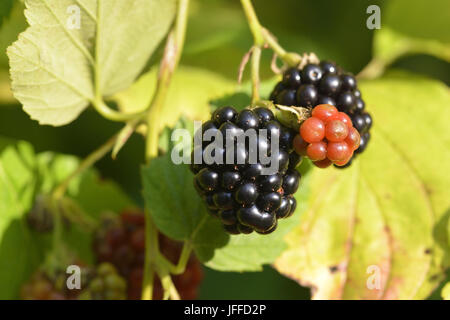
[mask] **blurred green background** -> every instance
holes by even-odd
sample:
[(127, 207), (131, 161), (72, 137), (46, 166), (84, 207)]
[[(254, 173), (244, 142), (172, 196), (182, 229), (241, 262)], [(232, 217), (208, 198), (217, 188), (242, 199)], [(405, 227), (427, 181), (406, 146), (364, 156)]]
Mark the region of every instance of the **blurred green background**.
[[(289, 51), (304, 52), (315, 52), (319, 57), (336, 61), (344, 68), (356, 74), (371, 60), (374, 31), (366, 29), (367, 5), (377, 4), (381, 9), (381, 22), (383, 28), (383, 11), (387, 3), (397, 0), (341, 0), (337, 1), (321, 0), (282, 0), (276, 1), (254, 0), (254, 5), (261, 22), (278, 37), (280, 43)], [(78, 120), (67, 126), (59, 128), (41, 127), (27, 115), (8, 93), (8, 65), (5, 53), (6, 48), (26, 26), (19, 1), (1, 0), (0, 10), (5, 12), (13, 2), (16, 7), (0, 29), (0, 135), (30, 141), (38, 152), (48, 150), (85, 156), (118, 130), (122, 126), (103, 119), (92, 110), (85, 111)], [(237, 79), (238, 67), (243, 56), (253, 43), (238, 0), (192, 0), (191, 11), (185, 51), (182, 60), (183, 65), (199, 67), (219, 73), (232, 80)], [(199, 298), (210, 299), (309, 299), (309, 290), (282, 276), (270, 267), (266, 267), (263, 272), (249, 274), (223, 273), (207, 269)], [(113, 161), (108, 157), (98, 163), (97, 167), (104, 176), (118, 181), (132, 198), (140, 202), (140, 166), (144, 161), (144, 144), (142, 138), (135, 135), (120, 154), (117, 160)], [(392, 67), (404, 69), (439, 79), (447, 84), (450, 84), (450, 65), (444, 61), (427, 55), (413, 55), (397, 60)], [(267, 79), (273, 76), (269, 68), (271, 55), (266, 51), (263, 56), (263, 78)], [(156, 63), (159, 57), (154, 57), (150, 63)]]

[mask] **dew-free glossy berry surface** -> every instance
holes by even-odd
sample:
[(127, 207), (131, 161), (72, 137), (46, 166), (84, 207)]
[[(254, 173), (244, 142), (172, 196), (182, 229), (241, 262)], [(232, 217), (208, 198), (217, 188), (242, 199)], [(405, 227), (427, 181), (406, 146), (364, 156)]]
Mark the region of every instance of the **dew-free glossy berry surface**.
[(327, 122), (325, 130), (325, 136), (328, 141), (333, 142), (343, 141), (348, 135), (349, 130), (347, 125), (343, 122), (338, 120), (332, 120), (328, 122)]
[[(223, 144), (217, 148), (213, 139), (193, 148), (202, 155), (212, 155), (211, 161), (207, 163), (196, 164), (189, 166), (195, 174), (194, 187), (203, 200), (210, 214), (220, 220), (224, 227), (225, 231), (231, 234), (248, 234), (255, 231), (261, 234), (267, 234), (275, 231), (277, 224), (277, 219), (287, 217), (293, 214), (295, 207), (290, 195), (297, 191), (300, 177), (294, 169), (303, 159), (294, 150), (294, 141), (298, 133), (285, 127), (278, 122), (270, 110), (262, 107), (237, 112), (228, 108), (220, 108), (213, 115), (213, 119), (207, 122), (202, 128), (201, 134), (209, 129), (221, 133), (227, 133), (231, 131), (232, 135), (224, 138)], [(280, 84), (277, 89), (281, 93), (291, 86), (297, 86), (299, 72), (294, 72), (285, 79), (285, 84)], [(247, 138), (242, 146), (238, 143), (247, 129), (255, 129), (256, 139), (253, 143)], [(266, 157), (277, 161), (271, 165), (261, 161)], [(270, 167), (278, 169), (273, 172), (264, 172)], [(295, 105), (297, 90), (293, 88)], [(272, 148), (278, 142), (278, 152)], [(263, 136), (261, 129), (265, 129), (267, 134)], [(226, 144), (231, 141), (230, 145)]]
[(300, 128), (300, 134), (303, 139), (304, 140), (309, 143), (312, 143), (322, 141), (325, 136), (325, 125), (323, 121), (317, 118), (313, 117), (311, 117), (304, 121)]
[(326, 142), (322, 141), (314, 143), (312, 143), (308, 145), (306, 152), (307, 156), (313, 161), (319, 161), (325, 159), (327, 155), (327, 146)]

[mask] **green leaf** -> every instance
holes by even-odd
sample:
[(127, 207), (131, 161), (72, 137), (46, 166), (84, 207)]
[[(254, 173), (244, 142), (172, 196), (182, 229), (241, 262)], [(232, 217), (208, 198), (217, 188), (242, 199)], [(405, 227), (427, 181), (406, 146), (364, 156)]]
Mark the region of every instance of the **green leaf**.
[[(177, 240), (189, 240), (193, 239), (198, 231), (208, 219), (205, 207), (202, 204), (200, 198), (196, 195), (192, 180), (193, 177), (189, 170), (188, 165), (184, 164), (177, 165), (172, 162), (171, 155), (171, 149), (163, 156), (152, 160), (149, 165), (142, 169), (143, 191), (144, 198), (156, 224), (159, 230), (170, 237)], [(184, 145), (189, 146), (191, 137)], [(190, 148), (187, 148), (188, 154), (190, 158)]]
[(449, 266), (449, 247), (447, 235), (447, 227), (450, 214), (450, 200), (448, 193), (450, 182), (447, 173), (450, 169), (450, 131), (448, 126), (450, 95), (447, 87), (441, 83), (409, 74), (397, 73), (375, 81), (361, 83), (361, 89), (368, 109), (374, 119), (374, 126), (371, 130), (372, 139), (365, 153), (359, 157), (349, 169), (314, 170), (311, 174), (311, 196), (308, 203), (308, 209), (300, 220), (300, 225), (288, 235), (289, 248), (276, 262), (276, 268), (282, 273), (312, 288), (313, 299), (422, 299), (428, 296), (444, 277), (443, 269)]
[[(219, 75), (202, 69), (181, 66), (174, 74), (167, 96), (165, 105), (168, 107), (162, 110), (159, 118), (161, 129), (167, 126), (173, 127), (182, 115), (190, 119), (205, 120), (209, 117), (210, 102), (215, 99), (233, 91), (235, 88), (235, 84)], [(154, 69), (143, 75), (133, 86), (128, 89), (115, 95), (113, 98), (117, 103), (122, 111), (127, 112), (134, 112), (143, 110), (150, 104), (155, 88), (157, 77), (157, 71)]]
[[(263, 265), (272, 263), (286, 247), (283, 236), (293, 228), (297, 222), (296, 217), (280, 221), (277, 231), (270, 235), (260, 235), (256, 234), (248, 235), (230, 236), (223, 230), (219, 221), (208, 214), (202, 199), (197, 194), (193, 185), (193, 176), (187, 164), (175, 165), (170, 158), (174, 146), (172, 142), (172, 148), (163, 156), (152, 160), (148, 166), (142, 169), (143, 189), (144, 198), (155, 223), (160, 231), (166, 235), (177, 240), (190, 241), (198, 258), (209, 267), (224, 271), (261, 271)], [(297, 216), (301, 211), (307, 195), (306, 188), (308, 180), (304, 178), (300, 189), (296, 196), (298, 203)], [(186, 145), (181, 143), (181, 147), (187, 146), (187, 154), (190, 159), (190, 138)], [(163, 140), (169, 141), (171, 134), (166, 132), (167, 137)], [(189, 127), (185, 123), (183, 127)], [(192, 135), (192, 125), (190, 131)]]
[[(17, 299), (20, 287), (42, 263), (50, 248), (50, 235), (37, 234), (29, 229), (25, 219), (27, 212), (32, 208), (35, 195), (49, 192), (78, 166), (79, 160), (75, 157), (50, 153), (36, 154), (28, 143), (11, 141), (0, 137), (0, 211), (2, 215), (0, 222), (0, 281), (0, 299)], [(72, 181), (68, 192), (69, 196), (77, 202), (83, 210), (93, 218), (98, 219), (103, 211), (109, 211), (116, 212), (134, 206), (131, 202), (115, 184), (101, 179), (95, 171), (90, 170)], [(91, 235), (83, 231), (76, 225), (71, 225), (64, 233), (64, 240), (83, 262), (92, 263)]]
[(131, 3), (118, 0), (81, 2), (76, 0), (51, 1), (47, 0), (26, 0), (26, 16), (30, 26), (8, 50), (11, 68), (12, 88), (16, 98), (24, 105), (24, 110), (33, 118), (42, 124), (63, 125), (72, 122), (98, 96), (109, 96), (131, 85), (145, 66), (148, 60), (167, 32), (172, 22), (175, 12), (175, 0), (135, 0)]
[(449, 1), (433, 0), (425, 2), (418, 0), (397, 0), (389, 3), (381, 13), (382, 17), (382, 25), (380, 30), (376, 31), (374, 41), (374, 58), (390, 63), (399, 57), (406, 54), (420, 54), (420, 53), (432, 55), (450, 62), (450, 36), (448, 30), (450, 25), (447, 15), (443, 12), (449, 12), (450, 8)]

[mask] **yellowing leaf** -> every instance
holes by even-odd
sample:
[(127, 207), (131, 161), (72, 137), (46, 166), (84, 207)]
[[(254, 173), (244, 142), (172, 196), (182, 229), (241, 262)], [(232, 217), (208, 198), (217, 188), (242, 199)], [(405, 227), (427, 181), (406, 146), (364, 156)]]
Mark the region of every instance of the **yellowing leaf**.
[(30, 26), (8, 50), (11, 68), (12, 88), (16, 98), (24, 105), (24, 109), (32, 118), (38, 120), (41, 124), (62, 125), (72, 122), (93, 100), (96, 95), (109, 96), (130, 85), (143, 69), (151, 55), (166, 33), (172, 21), (175, 11), (175, 0), (135, 0), (131, 1), (111, 0), (107, 1), (65, 0), (52, 1), (48, 0), (25, 0), (26, 8), (25, 15)]
[(307, 211), (300, 217), (300, 225), (286, 237), (290, 247), (276, 262), (276, 268), (282, 273), (312, 288), (312, 298), (320, 299), (424, 299), (442, 281), (443, 269), (448, 266), (450, 250), (447, 237), (447, 226), (450, 214), (450, 199), (447, 194), (450, 189), (450, 129), (447, 122), (450, 117), (450, 95), (447, 87), (441, 83), (408, 74), (395, 74), (382, 79), (361, 84), (361, 89), (368, 108), (374, 119), (372, 138), (367, 150), (347, 169), (313, 170), (310, 182), (311, 194)]

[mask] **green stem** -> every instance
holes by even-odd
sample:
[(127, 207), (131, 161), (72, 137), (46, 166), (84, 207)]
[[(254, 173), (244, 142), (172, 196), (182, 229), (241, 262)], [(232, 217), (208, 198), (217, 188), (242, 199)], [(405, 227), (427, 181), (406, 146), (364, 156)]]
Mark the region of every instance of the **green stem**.
[(53, 254), (57, 257), (59, 257), (61, 253), (62, 235), (62, 221), (60, 209), (58, 203), (58, 202), (53, 199), (50, 199), (53, 216), (54, 224), (52, 238), (52, 244)]
[[(124, 122), (141, 118), (146, 114), (146, 111), (135, 113), (124, 113), (111, 109), (103, 100), (101, 96), (97, 96), (93, 102), (92, 100), (92, 105), (97, 112), (103, 117), (109, 120), (117, 122)], [(97, 91), (100, 92), (99, 88)]]
[(281, 57), (285, 57), (287, 55), (287, 51), (279, 44), (275, 38), (267, 29), (263, 28), (261, 31), (266, 42), (269, 46), (277, 55)]
[(170, 273), (165, 270), (161, 269), (157, 269), (157, 273), (159, 278), (160, 278), (161, 284), (164, 290), (164, 294), (163, 299), (167, 301), (170, 297), (172, 300), (180, 300), (180, 296), (171, 278)]
[(260, 100), (260, 96), (259, 92), (260, 86), (260, 72), (261, 50), (262, 52), (261, 47), (257, 46), (255, 46), (252, 53), (251, 65), (252, 83), (252, 104), (253, 104)]
[(169, 34), (165, 49), (164, 56), (161, 62), (156, 92), (148, 109), (147, 125), (148, 129), (146, 143), (146, 156), (147, 162), (157, 156), (158, 148), (158, 139), (160, 128), (159, 115), (162, 107), (163, 107), (172, 76), (179, 63), (184, 45), (187, 26), (187, 20), (189, 4), (189, 0), (179, 0), (178, 5), (178, 11), (174, 30)]
[(264, 38), (262, 34), (262, 27), (257, 16), (253, 6), (251, 2), (251, 0), (241, 0), (242, 5), (251, 30), (254, 38), (254, 41), (255, 45), (260, 46), (264, 45)]
[(90, 167), (95, 163), (106, 155), (113, 147), (115, 143), (117, 138), (117, 134), (112, 137), (105, 143), (89, 155), (84, 159), (76, 170), (71, 174), (53, 191), (53, 195), (54, 199), (58, 200), (62, 198), (65, 194), (70, 183), (73, 179)]
[(376, 59), (377, 58), (373, 59), (361, 70), (357, 76), (358, 79), (374, 79), (382, 75), (388, 65), (384, 60)]
[(146, 233), (145, 244), (146, 251), (145, 254), (144, 275), (142, 291), (142, 300), (151, 300), (153, 295), (154, 276), (156, 268), (155, 264), (159, 250), (158, 232), (156, 226), (151, 218), (151, 214), (147, 210), (146, 215), (146, 222), (145, 229)]
[[(146, 162), (150, 162), (154, 158), (158, 156), (158, 143), (160, 128), (159, 115), (164, 105), (166, 96), (169, 88), (172, 76), (179, 63), (184, 45), (188, 16), (189, 0), (178, 0), (178, 10), (175, 25), (168, 37), (163, 58), (160, 65), (159, 75), (156, 92), (151, 102), (147, 112)], [(143, 285), (142, 299), (151, 299), (153, 292), (153, 280), (156, 266), (162, 267), (159, 258), (158, 231), (151, 217), (151, 213), (147, 210), (146, 219), (146, 248)], [(169, 280), (171, 281), (169, 273)], [(173, 290), (173, 288), (168, 289)]]
[(280, 46), (275, 37), (266, 29), (260, 24), (253, 6), (250, 0), (240, 0), (247, 19), (250, 28), (253, 35), (254, 39), (255, 46), (261, 47), (266, 44), (284, 61), (291, 66), (297, 66), (301, 61), (301, 57), (297, 54), (288, 52)]
[(159, 259), (161, 264), (166, 265), (169, 270), (171, 274), (178, 275), (182, 274), (185, 270), (188, 262), (192, 253), (192, 248), (193, 250), (192, 243), (189, 241), (185, 241), (177, 264), (175, 265), (170, 261), (163, 255), (159, 253)]

